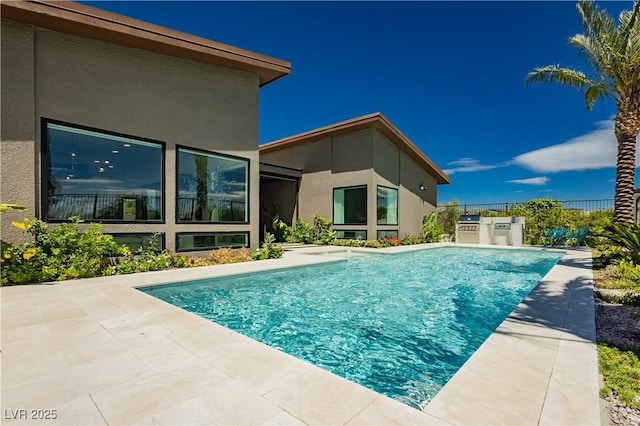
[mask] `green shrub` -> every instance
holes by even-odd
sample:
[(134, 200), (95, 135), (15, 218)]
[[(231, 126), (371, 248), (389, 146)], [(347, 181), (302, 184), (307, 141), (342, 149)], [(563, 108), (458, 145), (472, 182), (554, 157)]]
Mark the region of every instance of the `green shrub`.
[(455, 201), (445, 204), (445, 208), (437, 213), (437, 222), (441, 229), (443, 233), (449, 234), (453, 240), (455, 237), (455, 232), (456, 226), (459, 220), (460, 214), (459, 205), (459, 201), (455, 200)]
[(612, 223), (612, 224), (605, 226), (600, 236), (609, 241), (609, 243), (616, 247), (620, 248), (619, 255), (624, 259), (632, 262), (635, 264), (640, 264), (640, 226), (632, 223)]
[(426, 242), (423, 238), (415, 236), (413, 236), (409, 234), (405, 234), (401, 241), (401, 245), (409, 245), (422, 244)]
[(314, 214), (314, 224), (313, 229), (315, 236), (315, 242), (323, 245), (327, 245), (332, 243), (336, 239), (335, 232), (331, 231), (331, 227), (332, 223), (329, 219), (323, 217), (318, 214)]
[(598, 350), (600, 370), (603, 376), (604, 386), (600, 392), (602, 396), (607, 396), (614, 392), (622, 403), (628, 406), (636, 409), (640, 408), (640, 361), (637, 354), (632, 351), (621, 350), (604, 343), (598, 343)]
[(96, 223), (91, 224), (83, 231), (79, 230), (80, 217), (71, 217), (70, 222), (49, 228), (47, 224), (38, 219), (26, 219), (22, 222), (12, 222), (13, 225), (32, 237), (32, 241), (13, 246), (13, 245), (2, 243), (2, 284), (16, 284), (92, 277), (114, 273), (111, 263), (111, 257), (125, 255), (127, 251), (125, 246), (119, 245), (114, 241), (112, 236), (103, 234), (101, 225)]
[(435, 212), (424, 216), (422, 220), (421, 230), (422, 236), (425, 242), (438, 242), (442, 233), (442, 228), (437, 222), (436, 217), (436, 213)]
[(269, 233), (267, 233), (264, 238), (262, 246), (257, 250), (251, 254), (251, 259), (255, 260), (259, 260), (274, 259), (281, 258), (283, 253), (282, 248), (275, 245), (275, 236)]
[(295, 224), (291, 227), (287, 228), (284, 234), (286, 241), (290, 243), (300, 243), (309, 244), (313, 242), (315, 238), (315, 234), (310, 225), (310, 224), (303, 219), (298, 219)]

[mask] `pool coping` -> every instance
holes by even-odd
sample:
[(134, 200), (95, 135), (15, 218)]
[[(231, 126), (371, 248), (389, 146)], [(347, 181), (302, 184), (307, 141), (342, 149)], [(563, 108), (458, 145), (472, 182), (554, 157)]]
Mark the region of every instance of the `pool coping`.
[(322, 246), (287, 250), (282, 259), (80, 280), (44, 285), (0, 287), (2, 314), (2, 404), (3, 424), (33, 424), (29, 410), (56, 410), (56, 418), (38, 424), (500, 424), (601, 424), (590, 250), (566, 250), (565, 255), (421, 412), (136, 290), (137, 287), (284, 268), (341, 260), (331, 253), (363, 252), (392, 253), (460, 244), (440, 243), (425, 245), (372, 249)]

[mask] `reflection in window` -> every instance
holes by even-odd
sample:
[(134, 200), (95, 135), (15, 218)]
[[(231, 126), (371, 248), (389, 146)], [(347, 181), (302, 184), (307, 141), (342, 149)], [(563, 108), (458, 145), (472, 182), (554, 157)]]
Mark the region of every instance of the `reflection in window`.
[(113, 233), (111, 234), (117, 244), (124, 244), (129, 248), (131, 252), (136, 252), (142, 249), (147, 250), (151, 249), (158, 250), (163, 250), (165, 246), (164, 237), (163, 233), (154, 234), (152, 233)]
[(224, 247), (232, 247), (237, 248), (249, 246), (249, 235), (247, 232), (235, 233), (223, 233), (225, 232), (213, 233), (202, 232), (198, 233), (195, 232), (191, 233), (177, 233), (176, 237), (177, 251), (207, 250)]
[(163, 165), (163, 148), (162, 144), (80, 128), (46, 122), (46, 144), (44, 148), (44, 175), (48, 176), (44, 212), (45, 220), (66, 220), (71, 216), (78, 216), (86, 220), (100, 220), (129, 222), (140, 221), (162, 221)]
[(398, 230), (378, 230), (377, 233), (377, 239), (392, 238), (398, 238)]
[(338, 188), (334, 189), (334, 213), (333, 222), (335, 225), (352, 224), (367, 224), (367, 207), (366, 186), (360, 186), (358, 187)]
[(398, 225), (398, 190), (396, 189), (379, 186), (377, 188), (377, 224), (382, 225)]
[(336, 230), (335, 233), (337, 239), (346, 239), (363, 240), (367, 240), (367, 230)]
[(248, 160), (180, 148), (178, 152), (178, 221), (213, 222), (248, 222), (247, 210), (248, 190)]

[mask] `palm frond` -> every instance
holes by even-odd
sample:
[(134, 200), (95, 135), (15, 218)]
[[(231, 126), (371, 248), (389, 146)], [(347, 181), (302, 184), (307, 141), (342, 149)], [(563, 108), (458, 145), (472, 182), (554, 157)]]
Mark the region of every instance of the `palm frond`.
[(592, 110), (592, 108), (596, 101), (602, 98), (609, 97), (616, 98), (616, 92), (612, 90), (609, 85), (604, 83), (590, 85), (584, 92), (585, 103), (588, 110)]
[(545, 83), (557, 83), (579, 89), (585, 89), (589, 86), (596, 85), (597, 83), (589, 78), (583, 73), (579, 71), (567, 68), (563, 68), (557, 65), (550, 65), (545, 67), (535, 68), (533, 72), (528, 73), (525, 80), (526, 84)]

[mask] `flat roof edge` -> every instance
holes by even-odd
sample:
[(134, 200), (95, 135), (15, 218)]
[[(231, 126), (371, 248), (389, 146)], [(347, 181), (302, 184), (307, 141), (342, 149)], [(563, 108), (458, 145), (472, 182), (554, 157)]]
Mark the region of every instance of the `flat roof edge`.
[(1, 5), (1, 18), (55, 31), (103, 41), (210, 64), (253, 73), (259, 76), (261, 87), (290, 73), (292, 67), (289, 62), (181, 32), (70, 1), (54, 1), (32, 0), (8, 1), (2, 0)]

